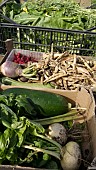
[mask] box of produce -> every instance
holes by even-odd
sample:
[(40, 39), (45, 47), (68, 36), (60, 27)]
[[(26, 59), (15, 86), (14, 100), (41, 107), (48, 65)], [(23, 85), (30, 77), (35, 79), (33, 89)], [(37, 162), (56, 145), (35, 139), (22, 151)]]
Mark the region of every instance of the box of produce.
[(1, 66), (1, 72), (3, 76), (1, 80), (2, 83), (5, 84), (21, 86), (26, 86), (31, 87), (35, 86), (36, 87), (49, 87), (55, 89), (74, 90), (78, 88), (78, 86), (92, 87), (96, 87), (96, 59), (88, 56), (82, 56), (74, 54), (72, 54), (67, 51), (63, 52), (64, 53), (54, 52), (46, 53), (27, 50), (13, 49), (6, 60)]
[(1, 129), (0, 127), (1, 136), (0, 140), (2, 145), (0, 145), (1, 153), (2, 153), (0, 159), (1, 169), (34, 169), (38, 170), (43, 169), (70, 170), (74, 169), (78, 170), (83, 169), (87, 170), (87, 168), (91, 163), (93, 159), (96, 155), (96, 133), (95, 110), (95, 102), (91, 90), (86, 90), (83, 86), (75, 90), (47, 89), (42, 88), (42, 90), (36, 88), (20, 87), (1, 85), (0, 101), (1, 113)]

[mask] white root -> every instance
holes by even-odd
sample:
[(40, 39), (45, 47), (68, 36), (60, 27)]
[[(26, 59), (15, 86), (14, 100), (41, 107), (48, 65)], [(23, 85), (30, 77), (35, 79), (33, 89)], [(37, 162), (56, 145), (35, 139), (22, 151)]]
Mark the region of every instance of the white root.
[(62, 124), (58, 123), (54, 123), (50, 125), (49, 124), (48, 131), (49, 129), (49, 134), (48, 134), (52, 139), (56, 140), (59, 144), (64, 145), (66, 143), (67, 139), (67, 133), (65, 128)]
[(61, 165), (63, 169), (64, 170), (78, 170), (81, 164), (81, 152), (80, 147), (77, 142), (71, 141), (67, 143), (63, 148), (63, 158), (61, 160)]

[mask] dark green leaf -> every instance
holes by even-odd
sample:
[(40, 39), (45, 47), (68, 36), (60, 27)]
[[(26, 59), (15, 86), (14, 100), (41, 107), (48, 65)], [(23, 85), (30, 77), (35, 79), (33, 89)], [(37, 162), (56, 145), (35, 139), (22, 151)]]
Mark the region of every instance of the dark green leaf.
[(16, 114), (11, 110), (13, 109), (11, 109), (6, 105), (2, 103), (0, 103), (1, 117), (0, 117), (3, 124), (5, 126), (9, 128), (11, 127), (11, 123), (13, 122), (13, 124), (16, 120), (17, 122), (17, 118)]
[[(21, 95), (17, 95), (19, 96), (16, 96), (15, 102), (16, 101), (15, 105), (16, 105), (18, 109), (18, 113), (20, 113), (20, 115), (24, 116), (24, 112), (25, 110), (27, 114), (26, 115), (28, 114), (28, 116), (31, 115), (36, 115), (37, 113), (35, 109), (36, 106), (35, 105), (31, 100), (32, 99), (29, 99), (25, 96)], [(23, 109), (21, 111), (21, 108), (25, 108)]]
[(7, 106), (8, 102), (7, 96), (3, 95), (0, 95), (0, 104), (2, 102), (6, 104)]

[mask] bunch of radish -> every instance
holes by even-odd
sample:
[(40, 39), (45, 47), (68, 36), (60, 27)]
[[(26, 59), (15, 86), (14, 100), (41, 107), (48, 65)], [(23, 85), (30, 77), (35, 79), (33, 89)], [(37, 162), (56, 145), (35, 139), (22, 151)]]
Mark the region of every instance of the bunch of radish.
[(24, 55), (18, 52), (17, 54), (14, 54), (14, 57), (13, 62), (20, 64), (25, 64), (29, 62), (29, 61), (34, 62), (36, 62), (35, 58), (32, 58), (34, 57)]

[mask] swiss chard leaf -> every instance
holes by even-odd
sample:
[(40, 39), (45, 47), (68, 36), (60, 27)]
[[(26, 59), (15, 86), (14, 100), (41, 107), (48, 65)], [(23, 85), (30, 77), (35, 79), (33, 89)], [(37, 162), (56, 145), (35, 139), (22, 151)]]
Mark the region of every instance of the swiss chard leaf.
[[(10, 150), (14, 150), (14, 147), (16, 147), (16, 143), (17, 139), (16, 141), (16, 136), (14, 132), (10, 129), (7, 129), (3, 132), (5, 133), (0, 134), (0, 162), (4, 162), (2, 161), (6, 160), (8, 154), (8, 156), (12, 153), (8, 151), (11, 149), (9, 148), (13, 148)], [(14, 152), (13, 153), (14, 155)]]
[(31, 15), (27, 13), (23, 12), (18, 15), (20, 16), (17, 15), (15, 16), (14, 21), (19, 23), (26, 24), (31, 23), (29, 22), (33, 22), (39, 17), (33, 14), (34, 15)]
[(7, 105), (8, 105), (8, 101), (7, 96), (3, 95), (0, 95), (0, 104), (2, 102), (6, 104)]
[(14, 123), (16, 124), (12, 124), (12, 129), (13, 127), (18, 137), (18, 140), (17, 147), (21, 147), (21, 146), (25, 139), (27, 130), (26, 118), (22, 117), (19, 121), (19, 122)]
[(34, 116), (35, 115), (36, 117), (37, 112), (35, 108), (36, 108), (35, 104), (30, 100), (32, 99), (28, 99), (26, 96), (22, 95), (18, 95), (17, 97), (16, 95), (15, 101), (15, 105), (17, 108), (17, 112), (18, 110), (17, 115), (18, 113), (20, 117), (20, 114), (22, 116), (26, 115), (27, 117), (31, 117), (32, 119), (32, 114)]
[[(58, 149), (49, 139), (47, 140), (45, 135), (45, 131), (44, 127), (40, 124), (28, 119), (26, 115), (29, 113), (31, 116), (31, 114), (35, 114), (36, 110), (36, 106), (34, 104), (30, 99), (23, 95), (20, 95), (16, 96), (12, 94), (8, 95), (10, 96), (1, 96), (0, 107), (0, 126), (2, 126), (3, 130), (1, 128), (0, 135), (0, 164), (2, 164), (7, 163), (12, 165), (17, 164), (19, 165), (22, 164), (34, 166), (41, 167), (43, 167), (49, 159), (50, 155), (49, 157), (46, 153), (36, 151), (31, 149), (26, 148), (26, 146), (31, 146), (44, 149), (49, 149), (49, 152), (52, 148), (52, 151), (57, 151)], [(38, 162), (38, 166), (37, 166), (37, 162)]]
[(2, 122), (2, 124), (8, 128), (10, 128), (12, 123), (13, 122), (17, 121), (17, 117), (16, 114), (11, 110), (13, 109), (11, 109), (6, 105), (2, 103), (0, 103), (0, 118)]

